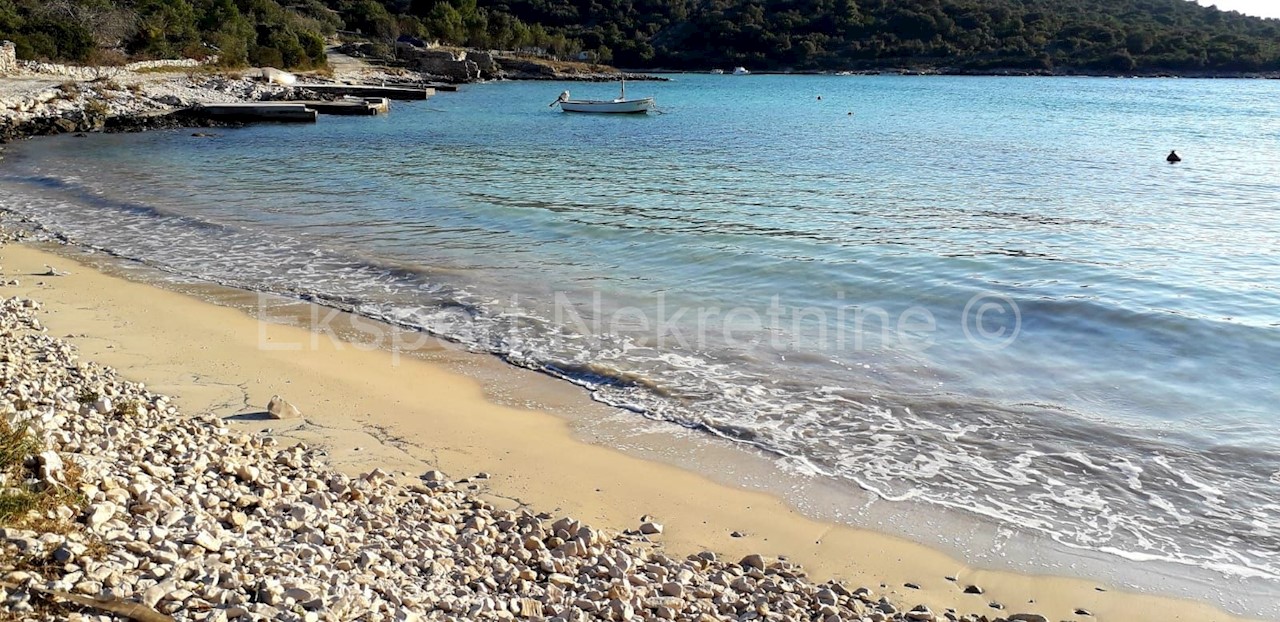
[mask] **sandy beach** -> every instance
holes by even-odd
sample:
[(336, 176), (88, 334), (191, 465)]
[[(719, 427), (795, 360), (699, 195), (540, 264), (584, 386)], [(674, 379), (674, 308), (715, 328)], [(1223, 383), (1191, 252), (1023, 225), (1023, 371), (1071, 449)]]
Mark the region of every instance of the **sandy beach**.
[[(363, 330), (348, 317), (282, 300), (269, 311), (279, 322), (259, 321), (242, 310), (207, 302), (210, 298), (245, 309), (258, 307), (253, 295), (225, 290), (179, 293), (115, 276), (67, 256), (68, 249), (12, 244), (2, 249), (4, 277), (21, 281), (6, 292), (39, 300), (46, 307), (41, 319), (55, 337), (67, 336), (87, 359), (109, 365), (153, 391), (174, 396), (183, 413), (214, 415), (244, 433), (270, 430), (285, 445), (298, 441), (326, 450), (330, 464), (352, 476), (380, 468), (412, 481), (434, 468), (457, 480), (489, 473), (468, 483), (496, 507), (526, 507), (616, 530), (637, 529), (646, 515), (665, 527), (655, 538), (674, 557), (709, 549), (733, 560), (753, 552), (802, 564), (816, 580), (838, 579), (852, 586), (868, 586), (904, 611), (918, 604), (995, 619), (1017, 613), (1037, 613), (1051, 620), (1238, 620), (1206, 604), (1129, 592), (1084, 580), (1036, 576), (972, 568), (940, 552), (902, 539), (810, 519), (773, 496), (728, 486), (691, 472), (579, 439), (571, 421), (605, 409), (568, 384), (508, 366), (493, 358), (433, 345), (405, 355), (336, 340), (295, 325), (319, 316), (339, 334), (355, 335)], [(279, 394), (302, 410), (302, 420), (272, 421), (261, 416), (270, 397)], [(50, 265), (69, 274), (42, 277)], [(964, 593), (970, 585), (981, 587), (982, 594)]]

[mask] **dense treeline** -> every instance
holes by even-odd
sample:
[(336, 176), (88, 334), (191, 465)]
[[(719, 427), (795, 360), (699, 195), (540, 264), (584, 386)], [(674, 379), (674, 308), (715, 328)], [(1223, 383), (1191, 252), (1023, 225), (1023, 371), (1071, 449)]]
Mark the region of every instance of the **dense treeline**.
[(584, 51), (597, 60), (630, 67), (706, 68), (742, 65), (757, 69), (868, 69), (888, 67), (925, 67), (980, 71), (996, 70), (1129, 72), (1134, 71), (1280, 71), (1280, 20), (1264, 20), (1199, 6), (1188, 0), (0, 0), (0, 37), (15, 40), (21, 57), (79, 61), (218, 55), (224, 63), (310, 68), (323, 63), (324, 39), (343, 29), (386, 44), (404, 35), (451, 44), (496, 49), (528, 49), (566, 58)]
[(742, 65), (754, 68), (843, 69), (914, 66), (977, 70), (1010, 69), (1051, 71), (1067, 69), (1114, 72), (1171, 70), (1280, 71), (1280, 20), (1265, 20), (1200, 6), (1188, 0), (491, 0), (496, 8), (581, 40), (586, 49), (607, 48), (617, 65), (689, 68)]
[(343, 28), (388, 45), (402, 34), (461, 45), (505, 49), (534, 48), (563, 56), (578, 52), (579, 44), (560, 33), (550, 33), (539, 24), (528, 25), (508, 13), (477, 6), (476, 0), (163, 0), (0, 0), (0, 38), (15, 41), (20, 58), (103, 63), (127, 59), (218, 56), (223, 64), (234, 66), (251, 65), (308, 68), (324, 64), (324, 40)]
[(107, 63), (132, 58), (218, 57), (227, 64), (285, 66), (306, 68), (324, 64), (324, 37), (334, 33), (343, 21), (319, 0), (300, 0), (286, 9), (273, 0), (0, 0), (0, 39), (14, 40), (21, 58)]

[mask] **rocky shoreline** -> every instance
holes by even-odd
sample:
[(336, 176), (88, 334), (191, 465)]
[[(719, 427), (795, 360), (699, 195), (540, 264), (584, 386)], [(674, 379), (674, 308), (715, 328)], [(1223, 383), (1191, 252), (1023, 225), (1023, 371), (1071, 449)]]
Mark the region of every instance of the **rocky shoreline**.
[[(1034, 613), (995, 618), (893, 602), (880, 595), (886, 588), (812, 582), (791, 562), (754, 555), (728, 560), (710, 551), (674, 558), (661, 547), (663, 525), (638, 516), (634, 528), (619, 533), (527, 508), (499, 509), (481, 498), (488, 473), (454, 479), (438, 471), (411, 474), (374, 471), (353, 477), (334, 470), (322, 452), (299, 445), (283, 446), (269, 430), (248, 434), (231, 429), (222, 419), (179, 412), (170, 398), (124, 379), (116, 370), (81, 360), (73, 346), (50, 335), (39, 320), (40, 302), (21, 298), (0, 300), (0, 426), (25, 438), (0, 483), (0, 498), (21, 494), (45, 495), (52, 501), (6, 519), (0, 534), (0, 602), (20, 619), (65, 620), (74, 611), (116, 619), (155, 620), (690, 620), (811, 620), (836, 621), (1045, 620)], [(306, 418), (282, 400), (272, 400), (260, 417)]]
[(225, 124), (203, 118), (188, 111), (189, 107), (198, 103), (218, 103), (319, 98), (300, 89), (270, 84), (254, 78), (230, 73), (153, 74), (123, 70), (108, 72), (91, 79), (79, 81), (65, 79), (63, 71), (26, 71), (19, 75), (0, 78), (0, 143), (32, 137), (68, 133), (112, 131), (117, 132), (184, 127), (205, 127)]
[[(331, 99), (305, 89), (268, 83), (259, 78), (260, 70), (241, 72), (213, 72), (194, 64), (141, 65), (135, 68), (77, 67), (20, 61), (21, 69), (13, 75), (0, 75), (0, 144), (32, 137), (70, 133), (143, 131), (153, 129), (226, 126), (237, 124), (211, 120), (187, 110), (194, 104)], [(521, 59), (496, 59), (473, 53), (472, 58), (489, 59), (485, 74), (479, 74), (475, 60), (421, 61), (415, 69), (376, 67), (357, 61), (350, 66), (346, 80), (374, 84), (420, 84), (429, 78), (465, 82), (481, 79), (611, 81), (619, 79), (666, 80), (648, 75), (582, 70), (577, 66), (559, 70), (548, 64)], [(151, 72), (157, 68), (169, 70), (165, 73)], [(333, 82), (325, 77), (316, 81)]]

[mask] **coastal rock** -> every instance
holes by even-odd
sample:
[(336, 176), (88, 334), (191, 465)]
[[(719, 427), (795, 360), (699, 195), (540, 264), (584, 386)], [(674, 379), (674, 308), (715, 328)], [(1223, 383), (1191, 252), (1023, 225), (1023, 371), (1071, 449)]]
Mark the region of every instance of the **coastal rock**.
[(980, 595), (984, 593), (984, 590), (980, 587), (976, 585), (969, 585), (964, 589), (964, 593), (969, 594), (975, 594)]
[(194, 539), (194, 543), (211, 552), (217, 552), (221, 550), (222, 546), (222, 541), (207, 532), (202, 531), (197, 534)]
[(302, 413), (298, 408), (278, 395), (273, 395), (269, 401), (267, 407), (268, 414), (274, 419), (284, 420), (302, 418)]
[(140, 602), (148, 607), (154, 608), (170, 590), (171, 586), (164, 584), (157, 584), (148, 588), (142, 592)]
[(933, 622), (936, 620), (936, 616), (927, 606), (919, 605), (904, 614), (907, 619), (916, 622)]
[(240, 464), (235, 467), (235, 473), (238, 478), (244, 482), (253, 483), (257, 482), (261, 474), (261, 469), (255, 465), (249, 464)]
[(65, 466), (62, 460), (55, 451), (47, 450), (40, 453), (37, 457), (39, 464), (39, 476), (42, 482), (47, 485), (65, 486)]
[(639, 529), (640, 533), (647, 535), (661, 534), (663, 531), (663, 525), (655, 522), (645, 522), (640, 525)]
[(176, 95), (170, 94), (163, 94), (154, 98), (154, 101), (162, 105), (176, 108), (183, 107), (188, 104)]
[(16, 47), (14, 43), (9, 41), (2, 41), (0, 44), (0, 77), (18, 72), (18, 64), (16, 56)]
[(447, 50), (418, 47), (406, 42), (397, 42), (396, 47), (396, 56), (418, 71), (438, 77), (451, 82), (470, 82), (480, 79), (481, 73), (478, 63), (467, 58), (468, 53), (464, 51), (455, 52)]
[(85, 522), (89, 529), (94, 530), (101, 526), (114, 517), (118, 509), (115, 504), (107, 501), (103, 501), (93, 505), (88, 510)]
[(1049, 622), (1048, 618), (1042, 615), (1029, 613), (1016, 613), (1007, 617), (1008, 622)]

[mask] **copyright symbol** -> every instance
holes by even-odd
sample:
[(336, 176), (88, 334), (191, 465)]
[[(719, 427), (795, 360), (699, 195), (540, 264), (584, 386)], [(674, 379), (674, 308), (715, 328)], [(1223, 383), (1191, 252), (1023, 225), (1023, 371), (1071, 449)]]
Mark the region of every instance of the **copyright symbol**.
[(964, 307), (962, 318), (962, 326), (966, 339), (974, 346), (987, 350), (1001, 350), (1009, 346), (1019, 335), (1021, 328), (1021, 312), (1017, 304), (1010, 298), (1004, 295), (990, 292), (985, 292), (973, 296)]

